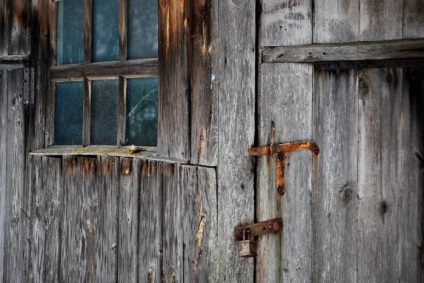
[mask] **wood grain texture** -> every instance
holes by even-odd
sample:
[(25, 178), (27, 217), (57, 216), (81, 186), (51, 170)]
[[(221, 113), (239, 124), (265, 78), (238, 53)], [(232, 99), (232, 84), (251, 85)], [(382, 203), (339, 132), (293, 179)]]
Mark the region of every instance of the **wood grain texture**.
[(0, 4), (0, 55), (8, 55), (8, 28), (9, 22), (7, 14), (8, 9), (8, 1), (1, 1)]
[(31, 53), (31, 27), (31, 1), (23, 0), (12, 0), (11, 3), (10, 18), (9, 45), (8, 50), (8, 54), (13, 55), (27, 55)]
[[(7, 70), (3, 68), (0, 68), (0, 227), (6, 227), (6, 207), (7, 199), (6, 201), (7, 191), (7, 137), (8, 139), (7, 128), (8, 99), (7, 76)], [(4, 280), (4, 273), (5, 249), (7, 246), (5, 242), (6, 238), (6, 233), (5, 229), (0, 229), (0, 280)]]
[(319, 1), (315, 1), (314, 18), (314, 36), (313, 43), (324, 43), (349, 42), (358, 41), (359, 23), (359, 16), (360, 0), (348, 0), (340, 1), (323, 0)]
[(215, 282), (236, 282), (240, 280), (251, 283), (254, 279), (253, 264), (253, 259), (239, 259), (236, 244), (233, 234), (236, 226), (253, 222), (254, 218), (254, 183), (253, 160), (248, 155), (248, 149), (254, 144), (255, 119), (255, 25), (256, 5), (255, 1), (228, 0), (219, 2), (218, 8), (218, 24), (217, 53), (221, 55), (213, 71), (217, 80), (219, 99), (219, 118), (218, 181), (218, 228), (219, 232), (217, 241), (220, 243), (216, 251), (218, 255), (217, 261)]
[(31, 183), (31, 188), (33, 192), (33, 202), (32, 213), (33, 211), (31, 246), (31, 269), (30, 280), (36, 282), (57, 282), (59, 278), (60, 258), (59, 254), (60, 250), (60, 225), (62, 218), (63, 205), (62, 198), (63, 194), (62, 185), (61, 158), (37, 157), (31, 157), (32, 166)]
[[(306, 282), (312, 279), (312, 220), (311, 216), (312, 210), (311, 204), (313, 161), (310, 151), (292, 152), (287, 156), (286, 179), (286, 192), (283, 197), (277, 195), (276, 168), (276, 157), (258, 157), (257, 189), (256, 194), (257, 221), (263, 221), (279, 217), (283, 217), (284, 229), (282, 234), (276, 235), (272, 234), (259, 237), (258, 242), (259, 247), (258, 255), (257, 282)], [(271, 122), (275, 121), (276, 129), (275, 143), (305, 140), (310, 140), (312, 136), (312, 105), (313, 83), (313, 65), (279, 64), (262, 64), (260, 72), (259, 123), (259, 145), (264, 146), (270, 144), (271, 130)]]
[(191, 154), (190, 163), (211, 166), (217, 166), (218, 132), (218, 97), (213, 90), (213, 83), (215, 75), (212, 74), (212, 56), (218, 56), (213, 48), (212, 30), (213, 28), (212, 7), (213, 1), (209, 0), (204, 0), (200, 1), (191, 1), (190, 18), (190, 39), (188, 48), (189, 76), (191, 91)]
[(188, 79), (187, 52), (186, 42), (189, 40), (185, 15), (186, 11), (187, 1), (159, 1), (159, 73), (160, 77), (159, 98), (158, 137), (158, 153), (163, 156), (185, 160), (190, 160), (190, 137), (189, 104), (190, 88)]
[(377, 41), (398, 39), (402, 38), (403, 6), (406, 1), (392, 0), (371, 1), (361, 0), (360, 5), (360, 10), (359, 41)]
[(7, 121), (8, 137), (6, 149), (7, 153), (7, 161), (6, 166), (8, 166), (6, 180), (6, 223), (5, 247), (7, 247), (5, 252), (4, 281), (20, 282), (28, 280), (29, 268), (29, 249), (28, 240), (30, 236), (30, 220), (28, 216), (30, 209), (30, 192), (26, 190), (25, 181), (25, 126), (23, 98), (23, 91), (24, 71), (22, 67), (9, 68), (7, 78), (8, 90), (7, 105), (8, 103)]
[[(397, 195), (401, 200), (400, 219), (397, 223), (400, 234), (399, 237), (402, 250), (400, 260), (400, 277), (402, 281), (418, 282), (422, 281), (424, 277), (424, 270), (422, 265), (423, 251), (423, 237), (424, 215), (423, 204), (424, 200), (423, 196), (424, 182), (424, 114), (422, 110), (424, 106), (424, 97), (423, 93), (424, 85), (424, 68), (411, 68), (403, 70), (403, 92), (401, 104), (401, 113), (397, 129), (397, 136), (399, 147), (402, 153), (398, 153), (399, 162), (402, 167), (398, 172), (402, 175), (399, 180), (402, 185), (400, 195), (397, 190)], [(389, 161), (393, 163), (393, 152)], [(387, 210), (390, 212), (390, 205)]]
[(404, 1), (403, 22), (403, 30), (402, 32), (403, 38), (424, 38), (424, 0), (408, 0)]
[(266, 48), (263, 50), (262, 57), (263, 62), (268, 63), (306, 63), (332, 61), (354, 61), (377, 60), (411, 59), (424, 58), (424, 40), (401, 40), (403, 41), (380, 42), (357, 43), (347, 44), (325, 44), (302, 46)]
[(172, 165), (165, 165), (161, 162), (142, 160), (139, 168), (134, 168), (134, 170), (139, 170), (139, 222), (138, 231), (139, 235), (137, 240), (138, 246), (138, 278), (139, 282), (161, 282), (162, 278), (162, 256), (163, 248), (162, 244), (163, 214), (163, 198), (162, 200), (164, 186), (162, 186), (162, 173), (163, 169)]
[(260, 25), (259, 42), (260, 46), (271, 46), (312, 44), (312, 21), (313, 17), (312, 4), (313, 1), (309, 0), (279, 1), (281, 0), (261, 0), (262, 12), (260, 20)]
[(315, 249), (313, 253), (314, 261), (314, 280), (321, 282), (337, 281), (342, 282), (356, 282), (356, 256), (355, 249), (357, 225), (357, 139), (357, 110), (356, 83), (353, 71), (335, 72), (327, 72), (323, 71), (315, 73), (314, 86), (314, 113), (313, 140), (320, 146), (320, 152), (314, 174), (314, 189), (312, 193), (314, 225), (314, 241)]

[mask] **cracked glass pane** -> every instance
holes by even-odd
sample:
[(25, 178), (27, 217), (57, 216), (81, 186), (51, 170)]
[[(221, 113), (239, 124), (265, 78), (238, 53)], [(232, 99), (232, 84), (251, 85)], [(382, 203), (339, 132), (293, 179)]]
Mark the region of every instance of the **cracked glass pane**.
[(158, 105), (158, 78), (139, 78), (135, 79), (129, 79), (127, 85), (126, 139), (126, 144), (131, 145), (156, 146), (157, 142)]

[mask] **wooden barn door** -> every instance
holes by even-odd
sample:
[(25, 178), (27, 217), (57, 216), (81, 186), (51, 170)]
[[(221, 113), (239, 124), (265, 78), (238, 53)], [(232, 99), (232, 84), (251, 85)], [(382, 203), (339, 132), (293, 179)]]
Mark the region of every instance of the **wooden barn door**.
[(276, 124), (275, 143), (308, 140), (316, 142), (321, 150), (317, 157), (309, 151), (290, 152), (287, 157), (285, 194), (281, 197), (276, 190), (276, 157), (258, 157), (257, 218), (261, 221), (277, 217), (283, 217), (284, 230), (281, 235), (260, 236), (257, 264), (257, 282), (382, 282), (395, 281), (418, 282), (422, 280), (423, 237), (424, 125), (424, 68), (409, 66), (331, 70), (309, 64), (264, 63), (260, 65), (258, 143), (267, 146), (271, 141), (271, 120)]

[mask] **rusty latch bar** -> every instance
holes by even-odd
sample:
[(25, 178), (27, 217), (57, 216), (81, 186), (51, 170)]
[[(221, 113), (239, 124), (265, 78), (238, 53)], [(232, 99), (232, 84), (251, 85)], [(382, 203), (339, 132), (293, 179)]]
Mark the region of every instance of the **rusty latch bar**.
[(277, 233), (283, 230), (283, 223), (282, 218), (275, 218), (277, 219), (273, 219), (257, 223), (241, 226), (235, 228), (235, 237), (236, 241), (242, 241), (244, 238), (244, 233), (246, 233), (251, 237), (255, 237), (272, 233)]
[(301, 150), (311, 150), (315, 154), (319, 154), (319, 148), (317, 144), (312, 141), (306, 141), (287, 143), (274, 144), (275, 132), (275, 125), (272, 121), (271, 142), (270, 146), (257, 147), (253, 147), (248, 150), (249, 154), (253, 156), (269, 156), (277, 153), (277, 167), (276, 171), (277, 177), (277, 191), (279, 195), (284, 195), (285, 191), (285, 179), (284, 175), (285, 171), (285, 163), (287, 153), (294, 151)]

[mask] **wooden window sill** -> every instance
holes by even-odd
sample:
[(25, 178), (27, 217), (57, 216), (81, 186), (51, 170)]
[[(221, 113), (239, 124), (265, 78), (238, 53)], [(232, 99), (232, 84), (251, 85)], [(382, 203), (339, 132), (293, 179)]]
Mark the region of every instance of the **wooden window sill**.
[(163, 157), (157, 154), (157, 147), (141, 147), (140, 151), (132, 153), (129, 146), (118, 147), (114, 146), (88, 146), (84, 147), (80, 146), (52, 146), (47, 148), (36, 150), (30, 153), (30, 155), (39, 156), (55, 156), (59, 157), (67, 155), (82, 156), (106, 156), (119, 157), (134, 158), (138, 158), (146, 160), (159, 161), (165, 161), (171, 163), (179, 163), (183, 164), (187, 163), (187, 161)]

